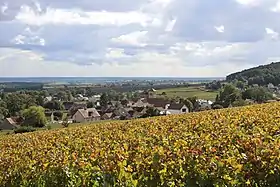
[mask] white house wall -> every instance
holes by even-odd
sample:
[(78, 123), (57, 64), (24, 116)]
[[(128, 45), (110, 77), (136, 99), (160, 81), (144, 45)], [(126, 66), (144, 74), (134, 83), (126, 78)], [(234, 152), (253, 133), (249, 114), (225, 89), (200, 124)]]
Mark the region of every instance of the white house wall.
[(73, 119), (73, 121), (78, 122), (78, 123), (85, 122), (85, 119), (79, 111), (78, 111), (74, 114)]

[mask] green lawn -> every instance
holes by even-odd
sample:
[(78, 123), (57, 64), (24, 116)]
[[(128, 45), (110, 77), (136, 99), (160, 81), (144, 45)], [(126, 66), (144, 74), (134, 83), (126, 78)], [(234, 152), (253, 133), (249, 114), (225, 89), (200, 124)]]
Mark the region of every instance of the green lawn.
[(195, 96), (199, 98), (200, 99), (204, 99), (214, 101), (218, 92), (210, 91), (205, 90), (204, 88), (196, 87), (181, 87), (177, 88), (172, 88), (157, 90), (156, 93), (159, 96), (163, 96), (161, 95), (164, 91), (165, 92), (167, 97), (179, 97), (186, 98)]

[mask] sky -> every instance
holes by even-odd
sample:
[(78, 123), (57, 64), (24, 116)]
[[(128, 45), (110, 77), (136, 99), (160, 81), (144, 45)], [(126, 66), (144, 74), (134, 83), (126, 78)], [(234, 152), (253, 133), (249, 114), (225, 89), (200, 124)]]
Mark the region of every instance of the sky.
[(259, 65), (280, 60), (280, 43), (279, 39), (280, 25), (280, 0), (134, 0), (0, 0), (0, 77), (42, 77), (65, 76), (83, 76), (88, 77), (112, 76), (187, 77), (223, 77), (231, 73)]

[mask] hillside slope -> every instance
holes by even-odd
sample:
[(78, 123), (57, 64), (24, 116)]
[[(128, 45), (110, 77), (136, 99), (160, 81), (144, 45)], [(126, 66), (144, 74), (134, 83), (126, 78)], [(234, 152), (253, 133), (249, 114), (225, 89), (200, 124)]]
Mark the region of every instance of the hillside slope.
[(232, 81), (236, 79), (239, 80), (245, 80), (249, 82), (249, 84), (253, 84), (266, 85), (270, 83), (272, 83), (275, 85), (276, 85), (280, 84), (280, 62), (275, 62), (277, 63), (273, 63), (266, 65), (264, 65), (252, 68), (231, 74), (226, 77), (227, 82), (228, 81)]
[(257, 105), (187, 114), (119, 122), (112, 122), (105, 124), (93, 124), (92, 126), (76, 127), (50, 131), (44, 131), (18, 135), (0, 137), (0, 186), (106, 186), (110, 184), (116, 186), (210, 186), (214, 185), (225, 186), (275, 186), (279, 184), (280, 160), (280, 103), (271, 103), (269, 104)]

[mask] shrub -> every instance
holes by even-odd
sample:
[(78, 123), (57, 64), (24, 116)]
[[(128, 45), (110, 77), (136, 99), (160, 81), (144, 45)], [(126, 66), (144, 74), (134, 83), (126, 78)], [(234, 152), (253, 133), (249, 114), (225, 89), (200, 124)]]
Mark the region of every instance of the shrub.
[(214, 104), (212, 108), (215, 109), (222, 109), (223, 107), (223, 106), (219, 104), (215, 104), (215, 106)]
[(22, 133), (33, 132), (37, 130), (33, 127), (29, 126), (21, 126), (23, 127), (16, 128), (14, 131), (15, 134)]
[(47, 130), (51, 130), (52, 129), (51, 125), (47, 125), (46, 128)]
[(61, 119), (63, 115), (63, 112), (59, 111), (55, 111), (53, 114), (54, 116), (60, 118)]

